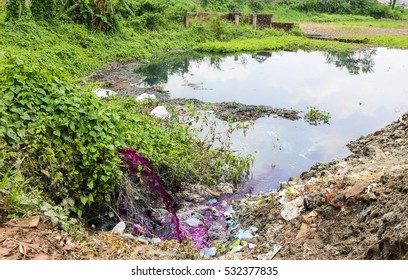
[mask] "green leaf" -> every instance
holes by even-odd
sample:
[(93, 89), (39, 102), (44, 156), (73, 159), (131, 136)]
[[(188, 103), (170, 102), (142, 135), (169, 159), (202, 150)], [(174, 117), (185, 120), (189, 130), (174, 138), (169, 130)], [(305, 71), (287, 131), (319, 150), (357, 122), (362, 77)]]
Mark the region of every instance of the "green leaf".
[(3, 99), (7, 101), (12, 101), (14, 97), (14, 93), (10, 91), (7, 92), (3, 95)]
[(84, 196), (82, 196), (81, 195), (80, 200), (83, 205), (87, 205), (86, 204), (88, 201), (88, 197)]

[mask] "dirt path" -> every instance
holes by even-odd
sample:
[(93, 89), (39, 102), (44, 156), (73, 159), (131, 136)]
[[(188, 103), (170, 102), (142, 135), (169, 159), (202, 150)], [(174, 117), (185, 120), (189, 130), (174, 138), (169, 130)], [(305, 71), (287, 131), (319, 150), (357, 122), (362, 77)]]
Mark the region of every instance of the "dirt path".
[(305, 23), (299, 23), (300, 27), (304, 32), (305, 34), (316, 35), (321, 35), (331, 37), (336, 37), (356, 35), (389, 35), (408, 36), (408, 23), (399, 23), (397, 24), (406, 26), (403, 28), (385, 28), (365, 26), (361, 26), (356, 24), (355, 26), (351, 25), (341, 25), (325, 23), (316, 23), (309, 22)]

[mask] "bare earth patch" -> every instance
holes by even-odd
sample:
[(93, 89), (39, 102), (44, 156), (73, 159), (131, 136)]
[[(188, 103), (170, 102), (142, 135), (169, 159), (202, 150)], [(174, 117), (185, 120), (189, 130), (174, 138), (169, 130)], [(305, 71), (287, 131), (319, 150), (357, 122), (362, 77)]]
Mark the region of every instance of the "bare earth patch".
[(358, 26), (360, 25), (352, 26), (345, 26), (333, 24), (323, 23), (316, 23), (308, 22), (306, 23), (299, 23), (300, 27), (304, 32), (305, 34), (316, 35), (321, 35), (331, 37), (336, 37), (356, 35), (387, 35), (408, 36), (408, 23), (400, 23), (407, 26), (403, 28), (384, 28), (365, 26)]

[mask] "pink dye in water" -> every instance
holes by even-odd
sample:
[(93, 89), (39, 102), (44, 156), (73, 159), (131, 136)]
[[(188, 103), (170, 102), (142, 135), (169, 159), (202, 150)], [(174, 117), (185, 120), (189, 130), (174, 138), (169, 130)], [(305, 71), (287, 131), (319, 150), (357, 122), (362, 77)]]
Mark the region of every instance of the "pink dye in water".
[(159, 194), (164, 204), (167, 211), (173, 215), (172, 222), (175, 226), (175, 234), (179, 242), (182, 242), (183, 238), (182, 237), (179, 220), (176, 213), (172, 207), (171, 209), (169, 198), (163, 186), (159, 177), (153, 170), (148, 160), (140, 154), (134, 150), (129, 148), (126, 148), (120, 151), (124, 157), (124, 161), (126, 164), (130, 172), (137, 177), (141, 178), (143, 181), (143, 187), (151, 194)]

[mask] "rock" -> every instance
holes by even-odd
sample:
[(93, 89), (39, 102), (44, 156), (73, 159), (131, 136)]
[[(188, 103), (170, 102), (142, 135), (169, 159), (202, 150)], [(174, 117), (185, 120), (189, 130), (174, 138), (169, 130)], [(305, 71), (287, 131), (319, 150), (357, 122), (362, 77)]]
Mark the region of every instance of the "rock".
[(123, 234), (126, 227), (126, 224), (124, 222), (120, 222), (112, 229), (111, 234)]
[(97, 95), (98, 97), (103, 98), (114, 95), (116, 95), (118, 94), (114, 91), (107, 89), (96, 89), (92, 91), (94, 92), (93, 93)]
[(29, 222), (29, 226), (30, 228), (34, 228), (38, 227), (38, 226), (40, 222), (40, 216), (36, 215), (38, 216), (35, 216), (31, 217), (31, 218)]
[(144, 103), (144, 102), (148, 102), (154, 100), (156, 100), (157, 99), (155, 95), (154, 94), (150, 94), (144, 93), (140, 95), (136, 98), (136, 101)]
[(150, 116), (164, 120), (170, 118), (171, 116), (171, 115), (164, 106), (157, 106), (156, 108), (151, 111)]

